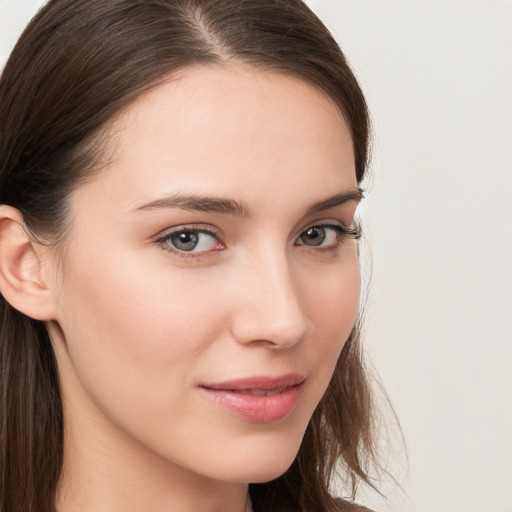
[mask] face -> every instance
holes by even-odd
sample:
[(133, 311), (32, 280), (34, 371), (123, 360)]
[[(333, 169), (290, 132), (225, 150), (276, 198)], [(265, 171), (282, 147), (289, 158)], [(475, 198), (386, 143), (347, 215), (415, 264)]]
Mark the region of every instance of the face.
[(58, 316), (50, 327), (59, 366), (67, 425), (114, 448), (108, 457), (151, 457), (167, 467), (212, 479), (236, 482), (269, 481), (285, 471), (294, 459), (311, 416), (329, 382), (338, 357), (354, 323), (358, 308), (359, 274), (353, 220), (358, 200), (351, 135), (342, 117), (332, 102), (310, 85), (289, 77), (235, 67), (193, 69), (142, 96), (110, 127), (112, 158), (106, 169), (71, 193), (70, 236), (66, 245), (61, 278), (55, 280)]

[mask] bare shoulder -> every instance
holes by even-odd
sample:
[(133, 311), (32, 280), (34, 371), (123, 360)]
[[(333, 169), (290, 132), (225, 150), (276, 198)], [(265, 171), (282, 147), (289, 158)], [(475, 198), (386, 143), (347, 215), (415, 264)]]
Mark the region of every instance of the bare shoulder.
[(370, 509), (360, 505), (358, 505), (354, 503), (349, 502), (340, 498), (339, 498), (337, 499), (336, 500), (336, 504), (340, 506), (339, 507), (338, 511), (341, 512), (375, 512)]

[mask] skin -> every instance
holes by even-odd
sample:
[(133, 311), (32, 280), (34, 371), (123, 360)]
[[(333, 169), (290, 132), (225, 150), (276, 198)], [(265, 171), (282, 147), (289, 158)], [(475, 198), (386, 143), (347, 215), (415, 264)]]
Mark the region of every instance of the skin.
[[(105, 169), (73, 192), (70, 198), (70, 235), (57, 254), (42, 253), (55, 311), (48, 324), (61, 377), (66, 429), (64, 470), (59, 495), (58, 512), (165, 511), (241, 512), (249, 509), (246, 484), (271, 480), (286, 471), (296, 455), (310, 417), (328, 385), (335, 363), (356, 319), (359, 297), (359, 271), (355, 241), (326, 228), (326, 240), (316, 247), (303, 235), (308, 228), (326, 223), (351, 226), (358, 200), (308, 213), (312, 205), (336, 194), (357, 191), (351, 135), (343, 118), (333, 103), (315, 88), (297, 79), (232, 65), (228, 67), (196, 68), (165, 82), (137, 100), (109, 128), (111, 157)], [(226, 381), (251, 376), (277, 376), (294, 372), (306, 377), (298, 404), (286, 418), (266, 424), (251, 422), (215, 404), (200, 387), (201, 383)], [(175, 207), (140, 207), (175, 193), (223, 198), (243, 203), (250, 215), (197, 211)], [(212, 235), (201, 234), (197, 252), (173, 251), (172, 239), (161, 240), (173, 228), (212, 230)]]

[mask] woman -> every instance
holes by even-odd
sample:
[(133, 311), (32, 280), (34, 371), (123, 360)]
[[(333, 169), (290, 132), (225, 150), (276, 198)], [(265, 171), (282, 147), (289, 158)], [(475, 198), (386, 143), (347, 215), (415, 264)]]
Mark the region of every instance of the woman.
[(1, 295), (1, 511), (275, 511), (327, 511), (360, 510), (350, 501), (331, 496), (331, 479), (338, 468), (345, 472), (346, 495), (351, 495), (360, 480), (369, 483), (368, 468), (373, 459), (372, 405), (358, 342), (359, 273), (354, 218), (367, 163), (369, 121), (363, 95), (338, 46), (315, 15), (299, 0), (52, 0), (38, 13), (18, 42), (3, 72), (0, 84), (0, 285)]

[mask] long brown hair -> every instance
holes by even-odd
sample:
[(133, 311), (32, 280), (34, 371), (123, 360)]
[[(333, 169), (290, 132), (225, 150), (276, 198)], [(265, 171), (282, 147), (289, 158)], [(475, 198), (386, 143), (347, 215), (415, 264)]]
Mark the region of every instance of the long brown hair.
[[(259, 69), (292, 75), (315, 85), (336, 102), (347, 121), (353, 137), (357, 180), (361, 183), (368, 164), (369, 120), (364, 96), (339, 47), (326, 28), (301, 0), (51, 0), (32, 20), (15, 47), (0, 77), (0, 204), (9, 204), (22, 212), (27, 228), (47, 244), (64, 238), (67, 219), (67, 201), (71, 190), (98, 169), (102, 137), (108, 122), (137, 97), (183, 67), (194, 65), (221, 65), (229, 61), (242, 62)], [(56, 362), (45, 325), (18, 312), (0, 296), (0, 512), (52, 512), (55, 508), (55, 498), (63, 461), (63, 415)], [(343, 349), (331, 382), (308, 427), (296, 460), (285, 474), (271, 482), (249, 486), (254, 508), (263, 511), (333, 511), (345, 508), (329, 494), (330, 481), (338, 468), (344, 470), (348, 495), (359, 481), (369, 481), (368, 467), (373, 458), (372, 399), (363, 363), (357, 326)]]

